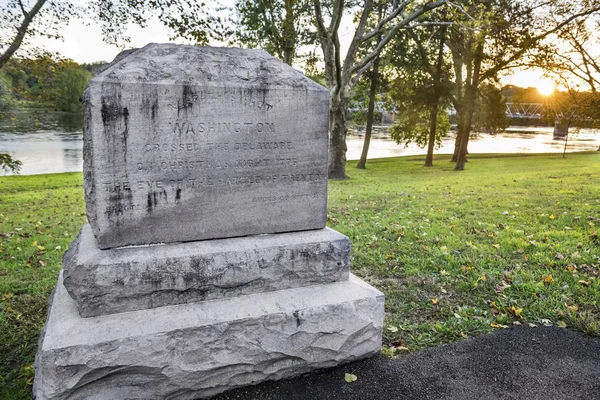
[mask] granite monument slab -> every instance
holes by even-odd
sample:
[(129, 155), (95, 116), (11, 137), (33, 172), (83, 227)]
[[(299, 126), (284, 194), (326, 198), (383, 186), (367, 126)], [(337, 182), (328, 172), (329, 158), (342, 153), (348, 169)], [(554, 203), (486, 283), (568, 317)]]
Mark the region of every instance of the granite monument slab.
[(84, 168), (87, 215), (101, 249), (130, 245), (176, 242), (325, 228), (326, 219), (328, 124), (329, 91), (263, 51), (164, 44), (150, 44), (140, 49), (127, 52), (91, 80), (84, 96)]

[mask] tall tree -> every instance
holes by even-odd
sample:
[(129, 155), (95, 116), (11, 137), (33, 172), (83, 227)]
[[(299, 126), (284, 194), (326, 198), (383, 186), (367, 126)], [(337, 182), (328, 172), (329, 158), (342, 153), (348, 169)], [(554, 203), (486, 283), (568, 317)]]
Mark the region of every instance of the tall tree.
[(157, 17), (172, 31), (173, 35), (202, 43), (207, 42), (208, 28), (208, 19), (205, 13), (204, 3), (193, 0), (89, 0), (83, 2), (77, 0), (5, 0), (0, 3), (0, 70), (24, 44), (28, 44), (29, 40), (37, 36), (61, 39), (61, 28), (73, 18), (91, 18), (101, 24), (104, 40), (110, 43), (121, 44), (129, 41), (124, 32), (129, 22), (145, 27), (150, 18)]
[[(400, 29), (407, 27), (423, 14), (444, 4), (447, 0), (426, 1), (410, 0), (398, 2), (394, 0), (385, 11), (382, 20), (371, 29), (368, 28), (368, 22), (373, 19), (373, 0), (366, 0), (357, 4), (344, 0), (333, 0), (328, 3), (323, 3), (319, 0), (313, 0), (318, 39), (324, 58), (326, 79), (330, 88), (330, 119), (329, 178), (334, 179), (346, 179), (346, 140), (347, 128), (346, 111), (349, 99), (350, 88), (356, 83), (362, 74), (370, 68), (378, 55)], [(345, 57), (342, 59), (339, 31), (343, 15), (348, 12), (355, 13), (356, 24), (354, 34)], [(359, 49), (375, 39), (381, 33), (381, 42), (368, 54), (359, 57)]]
[[(451, 27), (448, 44), (451, 51), (455, 75), (453, 104), (457, 112), (457, 136), (453, 158), (456, 163), (455, 170), (463, 170), (466, 162), (469, 141), (481, 83), (497, 78), (498, 72), (528, 64), (524, 59), (532, 50), (541, 45), (544, 39), (560, 31), (577, 19), (600, 10), (600, 2), (596, 0), (569, 1), (565, 0), (551, 0), (541, 3), (531, 0), (464, 0), (462, 4), (467, 13), (456, 14), (455, 21), (459, 22)], [(552, 22), (547, 18), (548, 14), (553, 16)]]
[(313, 43), (315, 39), (314, 30), (311, 25), (311, 3), (307, 0), (236, 0), (234, 15), (228, 18), (225, 23), (212, 29), (216, 36), (222, 40), (230, 43), (253, 48), (261, 48), (291, 65), (296, 58), (299, 47)]
[(392, 56), (391, 64), (395, 70), (395, 78), (390, 97), (397, 111), (398, 118), (391, 131), (393, 137), (398, 143), (402, 142), (406, 144), (413, 142), (422, 147), (427, 147), (427, 154), (425, 160), (425, 166), (433, 166), (433, 152), (436, 145), (440, 146), (442, 138), (446, 136), (450, 126), (446, 110), (449, 106), (449, 78), (450, 72), (445, 43), (447, 27), (445, 20), (445, 9), (440, 9), (432, 12), (432, 18), (439, 20), (439, 24), (422, 26), (401, 32), (391, 43), (389, 52)]
[[(357, 167), (359, 169), (365, 169), (372, 132), (374, 117), (374, 112), (377, 92), (379, 84), (379, 75), (380, 53), (374, 59), (370, 75), (370, 85), (368, 101), (368, 107), (366, 119), (366, 126), (362, 151)], [(383, 11), (383, 2), (380, 1), (377, 6), (378, 12), (377, 23), (381, 22)], [(377, 47), (382, 39), (381, 31), (377, 36), (374, 46)]]

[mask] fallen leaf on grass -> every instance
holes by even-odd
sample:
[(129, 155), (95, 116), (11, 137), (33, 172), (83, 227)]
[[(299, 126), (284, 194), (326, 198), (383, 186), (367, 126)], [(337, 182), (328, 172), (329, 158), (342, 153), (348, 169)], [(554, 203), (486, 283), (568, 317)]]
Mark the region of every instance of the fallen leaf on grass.
[(556, 218), (555, 215), (553, 215), (553, 214), (548, 217), (551, 219), (555, 219)]
[(556, 325), (557, 327), (562, 328), (566, 328), (567, 326), (567, 324), (563, 321), (558, 321)]
[(498, 329), (502, 328), (505, 329), (503, 328), (508, 328), (508, 326), (507, 325), (492, 323), (490, 323), (490, 327)]
[(574, 311), (572, 312), (578, 311), (578, 306), (575, 305), (569, 306), (566, 302), (565, 305), (569, 310)]
[(564, 259), (564, 256), (560, 253), (556, 253), (556, 254), (555, 258), (559, 260)]
[(497, 249), (501, 248), (500, 247), (500, 245), (498, 244), (492, 244), (491, 246)]
[(528, 323), (527, 325), (532, 328), (536, 328), (538, 326), (532, 323)]
[(435, 299), (431, 299), (431, 301), (433, 305), (437, 305), (439, 301), (438, 298), (433, 298)]
[(345, 373), (345, 377), (344, 378), (347, 383), (351, 383), (356, 381), (358, 379), (356, 375), (348, 373)]
[(553, 282), (553, 278), (551, 274), (547, 276), (546, 275), (543, 279), (543, 282), (548, 285), (552, 283)]
[(510, 311), (514, 316), (518, 318), (522, 318), (522, 316), (521, 314), (523, 309), (521, 308), (516, 308), (513, 306), (511, 306)]
[(577, 281), (582, 285), (587, 287), (588, 286), (591, 284), (587, 281), (583, 280), (582, 280)]
[(394, 333), (398, 332), (399, 328), (394, 326), (388, 326), (387, 330), (393, 333)]

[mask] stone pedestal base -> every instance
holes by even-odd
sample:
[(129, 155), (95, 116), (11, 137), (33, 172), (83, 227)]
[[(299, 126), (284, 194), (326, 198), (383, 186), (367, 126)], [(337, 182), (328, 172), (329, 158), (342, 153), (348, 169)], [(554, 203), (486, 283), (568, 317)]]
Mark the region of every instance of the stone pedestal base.
[(64, 256), (63, 262), (64, 286), (77, 304), (81, 317), (88, 317), (209, 300), (339, 281), (348, 280), (350, 264), (350, 242), (347, 237), (329, 228), (318, 230), (170, 244), (121, 248), (105, 250), (100, 249), (89, 225), (85, 225)]
[(60, 399), (112, 400), (117, 399), (192, 399), (206, 397), (236, 387), (289, 377), (313, 370), (352, 361), (378, 352), (381, 344), (384, 311), (383, 294), (354, 276), (346, 281), (254, 294), (190, 304), (177, 305), (88, 318), (80, 318), (75, 303), (64, 288), (61, 274), (51, 305), (47, 322), (41, 339), (35, 367), (34, 395), (37, 400)]

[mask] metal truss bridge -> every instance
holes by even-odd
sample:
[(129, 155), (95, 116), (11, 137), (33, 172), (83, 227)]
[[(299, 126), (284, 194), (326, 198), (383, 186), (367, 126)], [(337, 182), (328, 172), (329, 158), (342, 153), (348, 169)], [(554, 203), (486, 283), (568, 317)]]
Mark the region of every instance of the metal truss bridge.
[(513, 118), (540, 119), (541, 119), (543, 110), (544, 110), (543, 104), (539, 103), (506, 103), (506, 116)]

